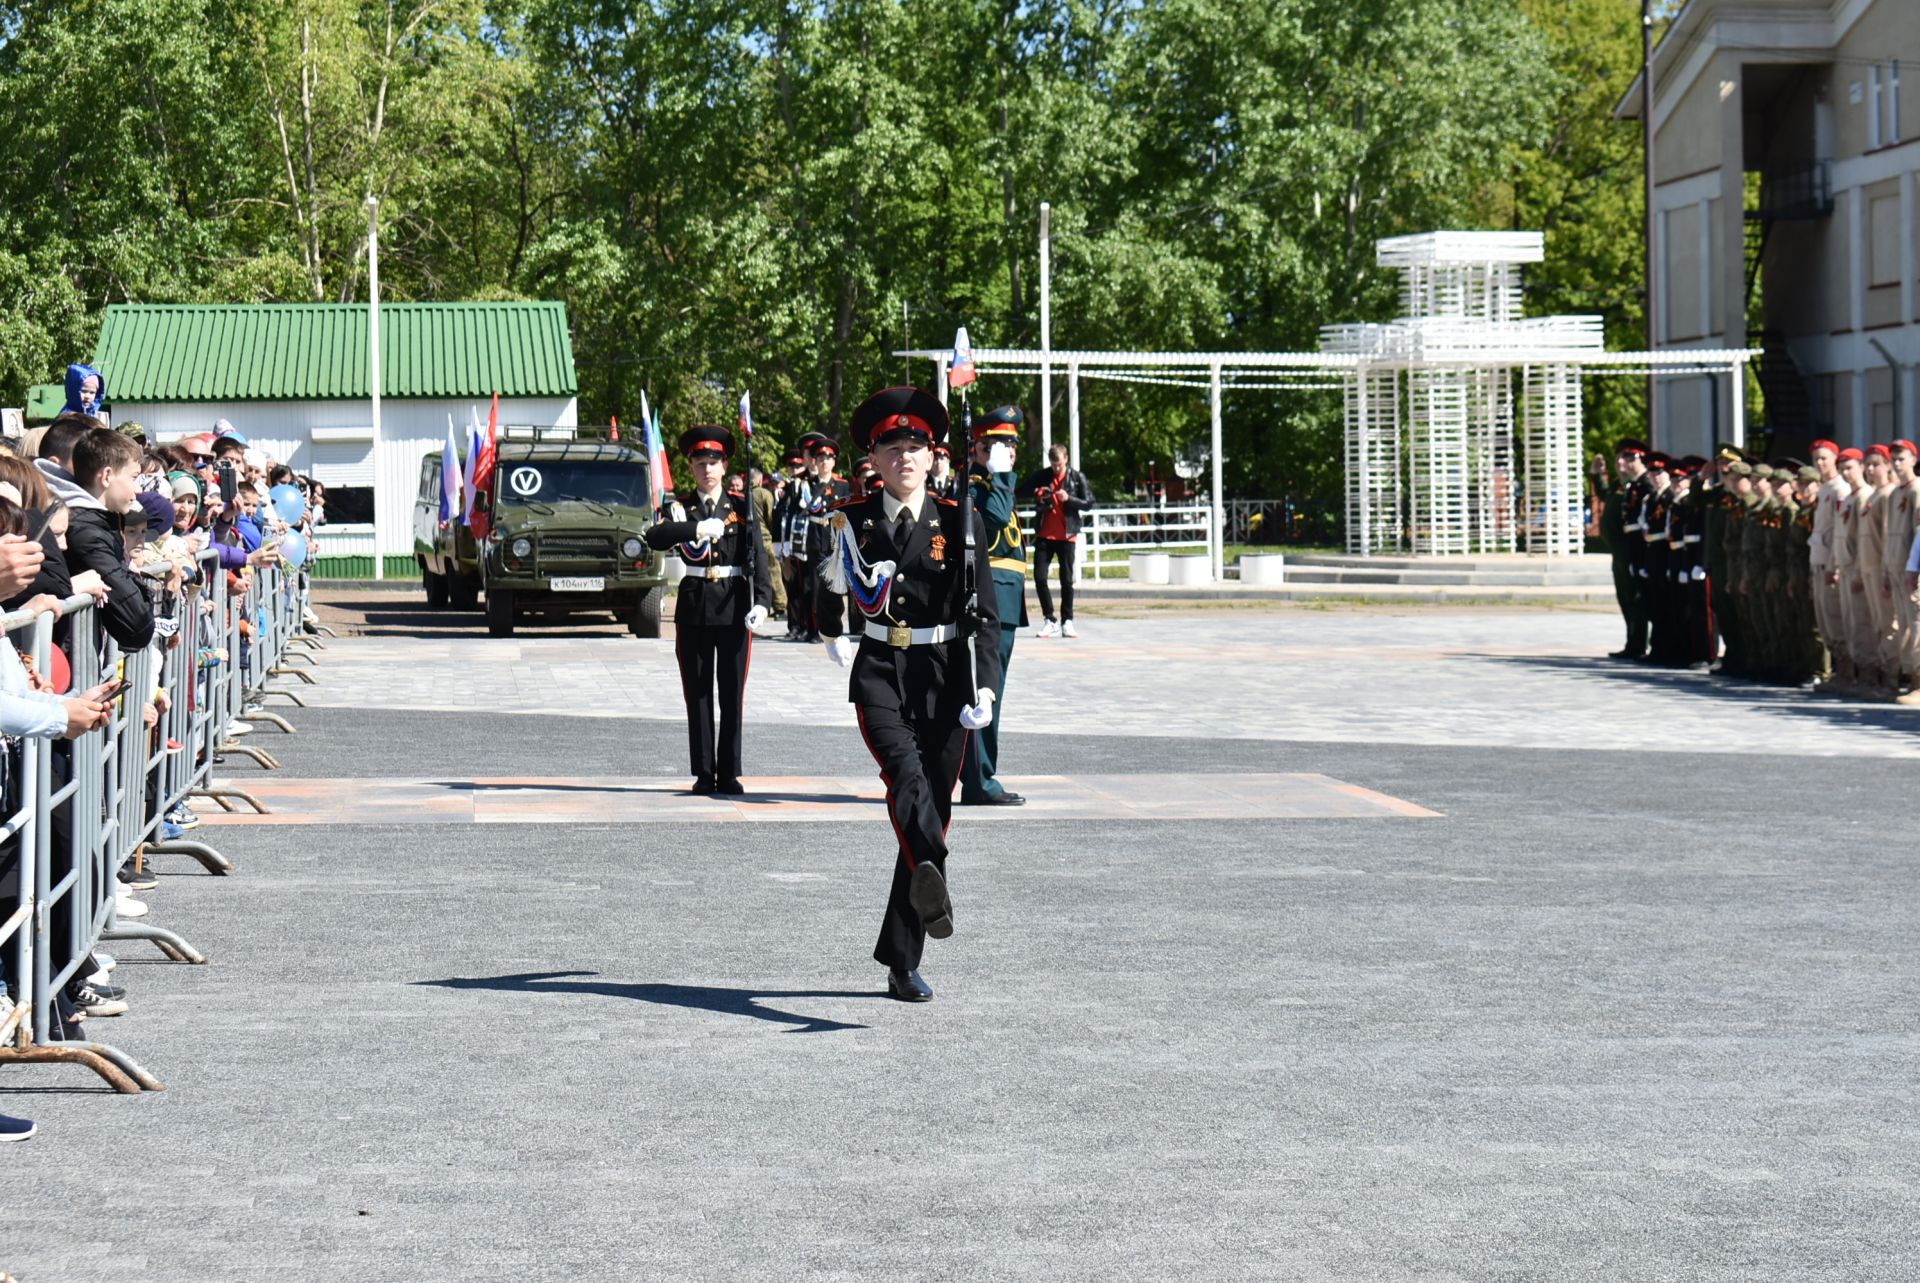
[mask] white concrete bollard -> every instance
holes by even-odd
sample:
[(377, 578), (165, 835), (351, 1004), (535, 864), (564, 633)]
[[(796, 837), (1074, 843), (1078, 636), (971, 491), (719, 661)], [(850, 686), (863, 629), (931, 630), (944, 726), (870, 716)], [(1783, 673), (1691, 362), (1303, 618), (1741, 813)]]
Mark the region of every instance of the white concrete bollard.
[(1244, 585), (1278, 586), (1284, 583), (1285, 556), (1281, 554), (1245, 554), (1238, 559), (1240, 582)]
[(1204, 555), (1183, 555), (1170, 557), (1170, 576), (1168, 582), (1177, 586), (1194, 586), (1213, 583), (1211, 559)]
[(1129, 577), (1132, 582), (1148, 584), (1169, 584), (1170, 569), (1169, 564), (1171, 558), (1167, 553), (1136, 553), (1129, 556)]

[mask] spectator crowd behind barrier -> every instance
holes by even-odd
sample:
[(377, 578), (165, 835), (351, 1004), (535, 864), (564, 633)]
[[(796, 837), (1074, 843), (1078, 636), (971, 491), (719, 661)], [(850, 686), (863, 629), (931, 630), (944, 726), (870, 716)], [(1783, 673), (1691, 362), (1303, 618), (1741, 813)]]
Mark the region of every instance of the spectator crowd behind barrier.
[[(125, 991), (112, 984), (113, 958), (99, 951), (104, 942), (145, 940), (174, 962), (204, 963), (207, 955), (178, 932), (145, 920), (150, 907), (135, 895), (158, 886), (146, 867), (155, 856), (188, 856), (216, 875), (234, 868), (212, 845), (188, 833), (200, 823), (188, 803), (204, 799), (227, 810), (265, 808), (245, 790), (214, 779), (215, 766), (241, 756), (269, 769), (279, 765), (268, 751), (239, 741), (257, 725), (294, 728), (262, 704), (269, 695), (300, 705), (298, 694), (269, 685), (276, 678), (312, 679), (302, 668), (324, 644), (309, 604), (307, 574), (277, 562), (273, 540), (298, 528), (264, 518), (266, 551), (241, 549), (238, 534), (222, 535), (180, 486), (178, 507), (145, 490), (132, 503), (116, 491), (116, 450), (102, 451), (97, 439), (62, 456), (44, 451), (37, 465), (0, 455), (0, 598), (14, 607), (0, 619), (0, 941), (0, 1061), (83, 1064), (121, 1092), (161, 1089), (161, 1083), (123, 1050), (94, 1035), (99, 1021), (128, 1011)], [(0, 1116), (0, 1139), (31, 1134), (31, 1125)], [(92, 472), (99, 478), (90, 489), (78, 481)]]

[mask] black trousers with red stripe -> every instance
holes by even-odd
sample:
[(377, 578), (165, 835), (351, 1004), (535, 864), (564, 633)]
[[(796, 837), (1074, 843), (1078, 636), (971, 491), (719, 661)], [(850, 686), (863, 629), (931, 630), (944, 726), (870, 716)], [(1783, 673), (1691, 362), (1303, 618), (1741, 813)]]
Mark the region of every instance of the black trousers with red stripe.
[(918, 968), (926, 939), (924, 927), (909, 899), (910, 878), (915, 865), (927, 860), (944, 872), (954, 791), (968, 734), (954, 716), (936, 719), (905, 715), (898, 710), (856, 705), (861, 731), (886, 786), (889, 815), (898, 840), (898, 852), (889, 898), (873, 957), (888, 968)]
[[(744, 625), (687, 625), (676, 625), (675, 648), (687, 710), (691, 773), (702, 778), (737, 779), (742, 771), (742, 730), (745, 688), (750, 660), (751, 634)], [(717, 685), (719, 714), (717, 752), (715, 733), (715, 694)]]

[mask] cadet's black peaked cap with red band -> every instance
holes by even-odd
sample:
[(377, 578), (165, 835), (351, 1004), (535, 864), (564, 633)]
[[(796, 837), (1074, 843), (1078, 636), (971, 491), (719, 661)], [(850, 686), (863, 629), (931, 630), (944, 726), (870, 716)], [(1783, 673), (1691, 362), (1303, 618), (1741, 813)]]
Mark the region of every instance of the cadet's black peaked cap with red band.
[(679, 444), (681, 452), (690, 458), (699, 453), (716, 453), (725, 458), (730, 458), (735, 448), (734, 435), (730, 429), (717, 425), (700, 425), (688, 429), (680, 435)]
[(1019, 439), (1024, 425), (1024, 413), (1018, 405), (1003, 405), (975, 420), (972, 430), (972, 439), (976, 442), (996, 438)]
[(795, 448), (806, 453), (815, 453), (824, 445), (837, 454), (837, 448), (833, 439), (819, 432), (807, 432), (797, 442)]
[(850, 429), (854, 441), (862, 450), (870, 450), (884, 443), (899, 440), (915, 440), (928, 444), (947, 435), (950, 425), (948, 412), (933, 395), (917, 388), (904, 386), (885, 389), (869, 397), (852, 415)]

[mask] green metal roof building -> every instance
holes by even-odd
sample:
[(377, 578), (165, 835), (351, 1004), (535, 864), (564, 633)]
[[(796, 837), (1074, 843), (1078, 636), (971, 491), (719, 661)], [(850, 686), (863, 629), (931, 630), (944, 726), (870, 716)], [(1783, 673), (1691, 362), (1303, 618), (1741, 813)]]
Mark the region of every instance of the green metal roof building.
[[(188, 305), (120, 304), (108, 306), (92, 364), (103, 372), (115, 423), (138, 420), (161, 442), (208, 430), (224, 418), (254, 444), (327, 485), (330, 520), (319, 541), (317, 564), (321, 574), (358, 577), (370, 574), (377, 554), (389, 575), (412, 575), (412, 503), (423, 456), (443, 443), (449, 416), (461, 429), (475, 412), (484, 423), (493, 394), (501, 396), (501, 421), (517, 424), (568, 426), (577, 424), (577, 382), (565, 306), (557, 301), (489, 303), (391, 303), (380, 306), (382, 408), (380, 449), (374, 452), (369, 379), (368, 307), (357, 304)], [(372, 516), (378, 505), (381, 547), (375, 548)]]

